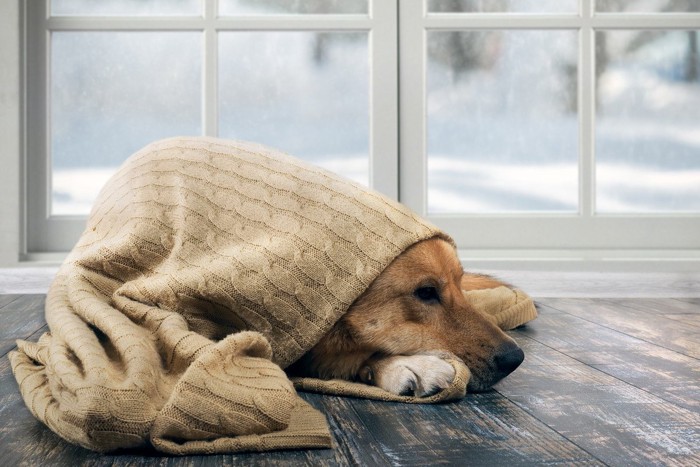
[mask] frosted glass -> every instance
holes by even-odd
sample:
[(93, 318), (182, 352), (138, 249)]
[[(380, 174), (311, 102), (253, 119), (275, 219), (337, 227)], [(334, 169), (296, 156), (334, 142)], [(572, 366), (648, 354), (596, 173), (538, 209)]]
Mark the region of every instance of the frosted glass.
[(249, 140), (269, 145), (335, 171), (365, 184), (369, 182), (369, 71), (368, 38), (366, 33), (266, 32), (222, 32), (219, 36), (219, 132), (222, 137)]
[(596, 0), (596, 10), (600, 12), (607, 12), (666, 13), (691, 12), (700, 12), (700, 1), (696, 0)]
[(220, 14), (224, 16), (258, 14), (364, 14), (368, 13), (368, 0), (219, 0), (219, 4)]
[(52, 184), (52, 214), (87, 214), (98, 191), (104, 182), (128, 156), (149, 142), (169, 136), (201, 134), (201, 34), (194, 32), (53, 32), (52, 38), (50, 77), (50, 121)]
[(428, 12), (435, 13), (439, 12), (468, 13), (488, 13), (505, 12), (528, 13), (562, 13), (567, 12), (572, 13), (577, 11), (578, 5), (577, 0), (428, 0)]
[(575, 31), (476, 31), (450, 32), (434, 31), (428, 33), (427, 94), (427, 130), (428, 212), (436, 214), (520, 212), (570, 212), (578, 209), (578, 138), (576, 100), (577, 38)]
[(597, 33), (597, 66), (600, 76), (597, 92), (596, 158), (597, 210), (603, 213), (700, 212), (700, 54), (699, 31), (638, 31), (613, 31)]
[(201, 15), (201, 8), (202, 2), (198, 0), (51, 0), (51, 14), (55, 16), (192, 16)]

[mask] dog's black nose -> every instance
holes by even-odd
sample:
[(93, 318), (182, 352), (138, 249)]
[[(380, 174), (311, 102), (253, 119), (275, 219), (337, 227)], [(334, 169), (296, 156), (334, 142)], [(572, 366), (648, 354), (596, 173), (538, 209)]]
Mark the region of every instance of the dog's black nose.
[(515, 370), (520, 365), (524, 359), (524, 353), (521, 348), (514, 343), (510, 342), (501, 346), (498, 350), (495, 357), (495, 364), (498, 371), (500, 373), (504, 376), (509, 374)]

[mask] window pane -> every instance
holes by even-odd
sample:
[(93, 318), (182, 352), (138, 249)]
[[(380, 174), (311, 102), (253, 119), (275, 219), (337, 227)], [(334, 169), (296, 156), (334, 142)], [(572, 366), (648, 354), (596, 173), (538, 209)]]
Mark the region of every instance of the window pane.
[(52, 36), (50, 101), (51, 111), (52, 214), (87, 214), (98, 191), (106, 180), (129, 155), (151, 141), (168, 136), (201, 134), (201, 34), (192, 32), (54, 32)]
[(220, 119), (219, 132), (222, 137), (249, 140), (269, 145), (303, 158), (367, 184), (369, 177), (369, 77), (368, 38), (366, 33), (266, 32), (222, 32), (219, 37), (220, 54), (219, 73), (219, 103)]
[(659, 1), (639, 0), (596, 0), (596, 9), (600, 12), (646, 12), (650, 13), (655, 12), (671, 13), (676, 12), (700, 12), (700, 1), (696, 0), (663, 0)]
[(441, 32), (428, 34), (427, 150), (428, 154), (428, 211), (433, 214), (448, 213), (547, 211), (576, 211), (578, 202), (578, 136), (576, 103), (577, 37), (575, 31), (483, 31)]
[(596, 159), (597, 209), (601, 212), (657, 212), (700, 211), (700, 33), (696, 31), (613, 31), (597, 33), (597, 67), (600, 78), (597, 93)]
[(262, 14), (367, 14), (368, 10), (368, 0), (315, 0), (311, 1), (307, 0), (219, 0), (220, 14), (224, 16), (239, 15)]
[(201, 0), (76, 0), (51, 0), (51, 14), (55, 16), (184, 16), (195, 16), (201, 14)]
[(432, 13), (439, 12), (476, 13), (512, 12), (529, 13), (549, 13), (576, 12), (578, 7), (577, 0), (428, 0), (428, 11)]

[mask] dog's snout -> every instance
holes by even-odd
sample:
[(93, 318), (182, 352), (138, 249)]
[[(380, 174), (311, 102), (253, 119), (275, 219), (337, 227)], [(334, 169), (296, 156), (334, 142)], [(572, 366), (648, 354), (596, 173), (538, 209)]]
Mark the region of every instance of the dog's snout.
[(520, 365), (524, 359), (524, 353), (520, 347), (513, 342), (510, 342), (501, 346), (496, 354), (494, 359), (497, 370), (504, 376), (509, 374), (515, 370)]

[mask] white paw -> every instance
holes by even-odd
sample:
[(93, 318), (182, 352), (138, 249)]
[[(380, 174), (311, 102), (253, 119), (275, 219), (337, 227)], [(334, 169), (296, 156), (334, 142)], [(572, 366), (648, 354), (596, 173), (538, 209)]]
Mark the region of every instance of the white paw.
[(373, 372), (373, 383), (389, 392), (399, 395), (405, 395), (421, 397), (432, 395), (449, 386), (455, 378), (455, 370), (453, 366), (442, 358), (432, 355), (412, 355), (410, 356), (398, 356), (386, 357), (375, 368)]

